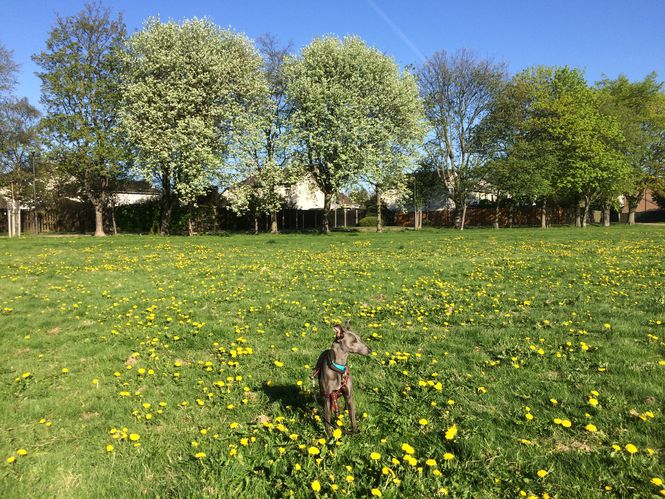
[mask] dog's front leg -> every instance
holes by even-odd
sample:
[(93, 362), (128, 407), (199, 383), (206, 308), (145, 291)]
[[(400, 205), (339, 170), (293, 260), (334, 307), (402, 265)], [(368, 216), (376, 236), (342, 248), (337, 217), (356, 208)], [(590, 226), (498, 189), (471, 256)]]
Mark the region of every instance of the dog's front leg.
[(348, 409), (350, 417), (352, 430), (351, 428), (351, 433), (357, 433), (358, 429), (357, 428), (356, 416), (355, 405), (349, 379), (349, 384), (343, 388), (342, 393), (344, 397), (345, 401), (346, 408)]
[(322, 393), (323, 397), (324, 421), (326, 434), (329, 439), (332, 434), (331, 416), (332, 410), (332, 406), (330, 394), (324, 395)]

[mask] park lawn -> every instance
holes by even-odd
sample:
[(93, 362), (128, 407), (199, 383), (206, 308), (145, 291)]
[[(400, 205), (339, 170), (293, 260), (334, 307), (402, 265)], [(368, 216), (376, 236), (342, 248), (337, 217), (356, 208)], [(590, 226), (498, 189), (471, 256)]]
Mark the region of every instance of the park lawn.
[[(190, 238), (141, 236), (0, 239), (0, 493), (1, 497), (267, 496), (331, 496), (435, 497), (548, 497), (644, 496), (665, 494), (665, 386), (665, 227), (574, 228), (370, 233), (204, 236)], [(314, 403), (308, 375), (319, 353), (332, 343), (332, 325), (347, 319), (375, 352), (370, 358), (350, 357), (361, 434), (325, 440), (319, 405)], [(343, 414), (338, 422), (348, 429), (348, 416)]]

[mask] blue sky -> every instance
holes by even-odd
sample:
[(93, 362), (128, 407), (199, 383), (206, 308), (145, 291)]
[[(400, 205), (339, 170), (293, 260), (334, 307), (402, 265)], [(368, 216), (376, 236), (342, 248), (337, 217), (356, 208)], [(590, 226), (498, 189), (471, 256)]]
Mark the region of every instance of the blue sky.
[[(642, 78), (651, 71), (656, 71), (661, 81), (665, 80), (665, 0), (563, 0), (559, 1), (517, 0), (449, 1), (345, 0), (327, 1), (199, 0), (177, 1), (105, 0), (104, 4), (116, 12), (123, 12), (129, 33), (139, 29), (147, 17), (159, 15), (164, 20), (208, 16), (221, 26), (243, 32), (252, 38), (270, 31), (284, 41), (291, 41), (296, 51), (313, 38), (325, 34), (357, 34), (370, 44), (391, 55), (400, 64), (419, 63), (421, 58), (439, 50), (455, 51), (460, 48), (473, 49), (478, 55), (507, 63), (511, 74), (533, 65), (568, 65), (584, 69), (588, 80), (593, 83), (604, 75), (613, 78), (622, 73), (634, 80)], [(34, 105), (39, 101), (39, 82), (30, 55), (43, 50), (57, 11), (62, 16), (73, 15), (82, 9), (83, 0), (3, 0), (0, 19), (0, 43), (14, 52), (14, 59), (22, 65), (16, 95), (28, 97)]]

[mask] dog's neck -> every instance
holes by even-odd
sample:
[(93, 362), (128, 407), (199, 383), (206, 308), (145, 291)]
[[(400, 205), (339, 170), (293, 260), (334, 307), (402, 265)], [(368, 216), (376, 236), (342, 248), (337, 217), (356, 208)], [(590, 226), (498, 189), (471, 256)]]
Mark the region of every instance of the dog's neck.
[(333, 342), (331, 349), (333, 356), (332, 361), (337, 364), (345, 366), (349, 355), (349, 352), (343, 348), (343, 346), (338, 342)]

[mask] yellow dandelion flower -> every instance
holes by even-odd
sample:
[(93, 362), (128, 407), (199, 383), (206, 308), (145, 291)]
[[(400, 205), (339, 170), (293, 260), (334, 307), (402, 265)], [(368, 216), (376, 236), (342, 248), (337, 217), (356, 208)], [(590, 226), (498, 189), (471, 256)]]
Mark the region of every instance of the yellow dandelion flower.
[(567, 419), (565, 419), (561, 421), (561, 425), (566, 428), (570, 428), (572, 425), (571, 421)]
[(20, 456), (26, 456), (28, 453), (29, 452), (25, 449), (22, 448), (17, 450), (17, 454)]
[(6, 460), (7, 463), (10, 464), (14, 463), (16, 461), (16, 457), (14, 456), (9, 456)]
[(109, 443), (106, 447), (106, 452), (108, 453), (113, 452), (114, 448), (114, 446), (110, 444)]
[(314, 492), (318, 492), (321, 490), (321, 486), (319, 481), (317, 480), (315, 480), (311, 482), (311, 487)]
[(312, 446), (308, 448), (308, 454), (313, 456), (316, 455), (320, 454), (320, 450), (316, 447)]
[(595, 432), (597, 431), (597, 427), (593, 424), (587, 424), (585, 427), (586, 430), (590, 432)]
[(132, 433), (129, 435), (129, 439), (134, 442), (139, 440), (140, 439), (140, 435), (136, 433)]
[(422, 419), (419, 419), (419, 423), (421, 426), (425, 426), (429, 424), (428, 420), (424, 418), (420, 418)]
[(436, 467), (437, 465), (437, 463), (435, 459), (434, 459), (431, 458), (426, 460), (426, 465), (430, 467)]
[(416, 451), (415, 450), (413, 447), (406, 443), (403, 443), (401, 447), (402, 450), (407, 454), (412, 454)]
[(638, 450), (638, 449), (634, 444), (630, 443), (625, 446), (626, 451), (631, 454), (631, 455), (636, 453)]
[(456, 457), (451, 453), (445, 453), (443, 457), (445, 461), (446, 460), (449, 461), (454, 459)]
[(371, 459), (376, 461), (380, 460), (381, 456), (381, 454), (377, 452), (372, 452), (370, 455), (370, 457)]
[(342, 434), (342, 433), (341, 429), (337, 428), (334, 430), (333, 430), (332, 434), (335, 439), (337, 439), (341, 438)]
[(458, 430), (456, 424), (454, 424), (446, 431), (445, 436), (446, 440), (453, 440), (457, 434)]
[(537, 471), (537, 476), (541, 478), (543, 478), (548, 475), (548, 471), (544, 470), (545, 469), (541, 469)]
[(194, 455), (194, 457), (197, 459), (202, 459), (206, 457), (206, 453), (204, 452), (199, 452)]
[(371, 491), (371, 495), (377, 497), (382, 497), (382, 492), (377, 488), (372, 488)]
[(655, 477), (650, 480), (650, 483), (656, 486), (662, 486), (664, 482), (663, 481), (662, 479), (658, 477)]

